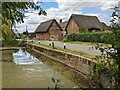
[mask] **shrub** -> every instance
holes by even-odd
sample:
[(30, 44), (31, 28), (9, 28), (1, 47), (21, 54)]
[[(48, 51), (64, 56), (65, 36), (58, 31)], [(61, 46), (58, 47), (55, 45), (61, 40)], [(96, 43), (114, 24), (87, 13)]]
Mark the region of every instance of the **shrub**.
[(112, 38), (112, 33), (108, 32), (110, 33), (102, 32), (98, 32), (100, 33), (97, 32), (95, 33), (86, 33), (72, 34), (67, 36), (67, 40), (70, 41), (75, 41), (88, 42), (100, 43), (104, 43), (111, 44)]
[(22, 47), (26, 46), (26, 42), (28, 41), (22, 40), (19, 42), (19, 46), (23, 46)]
[(0, 42), (1, 43), (0, 46), (18, 46), (19, 45), (19, 41), (15, 40), (3, 40), (1, 41)]

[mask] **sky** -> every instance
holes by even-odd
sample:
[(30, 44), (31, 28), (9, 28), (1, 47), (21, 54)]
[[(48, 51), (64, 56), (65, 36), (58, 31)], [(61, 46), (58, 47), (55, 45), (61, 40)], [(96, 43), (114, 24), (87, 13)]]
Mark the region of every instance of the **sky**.
[(120, 0), (88, 0), (90, 1), (86, 0), (32, 0), (36, 3), (41, 6), (41, 8), (47, 12), (47, 16), (42, 15), (38, 15), (39, 10), (37, 10), (29, 9), (27, 13), (25, 13), (24, 23), (21, 24), (19, 23), (16, 24), (16, 28), (19, 33), (21, 33), (25, 31), (26, 31), (27, 28), (28, 32), (34, 32), (36, 29), (40, 24), (40, 23), (51, 19), (55, 19), (59, 22), (60, 18), (61, 19), (64, 21), (68, 21), (72, 13), (73, 14), (79, 14), (84, 15), (97, 16), (98, 18), (101, 22), (105, 22), (108, 25), (110, 25), (110, 21), (111, 15), (113, 11), (114, 10), (110, 9), (118, 5), (118, 1), (120, 1)]

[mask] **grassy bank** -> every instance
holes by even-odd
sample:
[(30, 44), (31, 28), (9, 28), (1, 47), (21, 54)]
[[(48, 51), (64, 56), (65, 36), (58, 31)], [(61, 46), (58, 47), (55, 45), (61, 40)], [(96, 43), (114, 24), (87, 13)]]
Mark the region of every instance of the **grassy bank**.
[(109, 44), (99, 43), (87, 42), (74, 41), (69, 41), (71, 42), (67, 42), (65, 43), (76, 44), (82, 45), (93, 46), (94, 47), (98, 45), (98, 44), (103, 47), (111, 47), (113, 45)]

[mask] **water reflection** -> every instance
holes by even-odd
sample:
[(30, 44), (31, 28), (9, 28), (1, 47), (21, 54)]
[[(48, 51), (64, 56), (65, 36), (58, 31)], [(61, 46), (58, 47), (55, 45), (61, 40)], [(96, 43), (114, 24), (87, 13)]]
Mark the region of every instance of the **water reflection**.
[(19, 51), (14, 53), (13, 54), (14, 60), (13, 58), (14, 63), (21, 65), (32, 64), (41, 64), (42, 62), (33, 56), (29, 53), (27, 52), (23, 49), (24, 50), (19, 49)]
[[(12, 62), (2, 62), (2, 67), (3, 72), (2, 74), (3, 88), (46, 88), (48, 87), (53, 88), (54, 86), (54, 85), (51, 79), (53, 77), (60, 80), (60, 84), (62, 87), (63, 88), (69, 88), (78, 87), (78, 83), (80, 88), (85, 86), (82, 81), (80, 82), (75, 82), (76, 74), (75, 74), (68, 69), (64, 67), (63, 67), (55, 62), (49, 61), (51, 60), (47, 60), (44, 62), (41, 61), (43, 60), (39, 58), (39, 59), (27, 52), (28, 51), (22, 50), (21, 49), (17, 51), (10, 51), (9, 52), (12, 52), (12, 54), (7, 52), (9, 51), (7, 50), (8, 51), (4, 51), (4, 54), (7, 55), (13, 58), (8, 58), (12, 60), (14, 61)], [(7, 58), (8, 60), (7, 56), (6, 58), (4, 55), (3, 60)], [(5, 54), (6, 53), (8, 54)], [(9, 54), (11, 55), (8, 55)]]

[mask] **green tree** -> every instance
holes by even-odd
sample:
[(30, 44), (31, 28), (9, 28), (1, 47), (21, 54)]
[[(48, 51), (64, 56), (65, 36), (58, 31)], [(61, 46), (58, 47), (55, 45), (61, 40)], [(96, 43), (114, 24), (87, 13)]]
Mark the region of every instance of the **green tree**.
[[(120, 6), (116, 6), (114, 9), (114, 12), (112, 14), (113, 19), (110, 21), (112, 22), (111, 27), (113, 34), (113, 41), (112, 45), (114, 49), (114, 51), (110, 52), (107, 53), (109, 54), (112, 59), (113, 57), (113, 59), (117, 65), (118, 69), (116, 73), (116, 78), (115, 76), (116, 83), (116, 87), (117, 85), (120, 89), (120, 25), (119, 25), (117, 21), (116, 23), (116, 19), (118, 22), (120, 19), (120, 15), (117, 13), (120, 13)], [(119, 5), (120, 3), (120, 2), (118, 3)]]
[(42, 15), (47, 15), (47, 14), (41, 7), (37, 5), (33, 2), (2, 2), (2, 23), (6, 23), (7, 25), (7, 20), (11, 20), (12, 21), (12, 25), (16, 22), (24, 23), (22, 22), (24, 22), (23, 18), (25, 17), (24, 13), (28, 11), (25, 11), (29, 9), (29, 8), (33, 9), (31, 8), (36, 9), (40, 9), (40, 12), (38, 13), (39, 15), (44, 14)]
[[(103, 53), (103, 51), (107, 53), (107, 55), (106, 53), (107, 57), (103, 57), (103, 58), (102, 57), (96, 58), (101, 63), (102, 68), (98, 69), (100, 70), (98, 70), (96, 66), (96, 71), (98, 71), (100, 72), (101, 70), (102, 69), (105, 67), (107, 67), (109, 72), (108, 76), (113, 78), (114, 86), (112, 87), (120, 88), (120, 24), (118, 22), (120, 19), (120, 14), (119, 16), (120, 10), (120, 3), (119, 1), (119, 5), (112, 9), (114, 10), (112, 14), (112, 18), (110, 22), (111, 22), (111, 27), (112, 33), (111, 38), (112, 36), (112, 43), (111, 41), (112, 47), (109, 47), (108, 45), (108, 49), (100, 48), (99, 48)], [(101, 62), (99, 60), (101, 59), (104, 59), (102, 60), (101, 61)]]
[(2, 39), (7, 40), (12, 38), (13, 37), (13, 33), (10, 28), (11, 22), (12, 21), (8, 20), (8, 25), (4, 24), (2, 24), (2, 28), (1, 31), (2, 35)]
[[(2, 28), (3, 26), (2, 32), (4, 39), (7, 39), (7, 35), (8, 37), (11, 32), (12, 32), (12, 28), (14, 24), (15, 23), (19, 23), (17, 22), (21, 23), (24, 23), (24, 20), (23, 20), (25, 16), (25, 14), (24, 16), (25, 12), (29, 11), (27, 10), (31, 8), (32, 9), (36, 9), (34, 10), (39, 9), (40, 10), (38, 14), (41, 15), (47, 15), (47, 14), (41, 7), (37, 5), (33, 2), (0, 2), (1, 5), (2, 3), (2, 11), (0, 7), (0, 11), (2, 12), (2, 18), (1, 16), (2, 20)], [(8, 21), (8, 20), (12, 22), (10, 24)], [(8, 33), (9, 31), (9, 34)]]
[(27, 36), (29, 35), (27, 34), (29, 34), (27, 30), (22, 33)]

